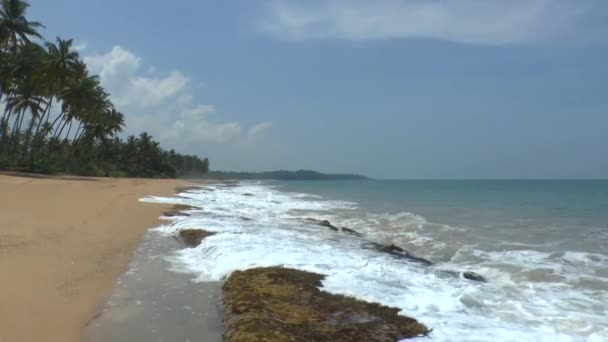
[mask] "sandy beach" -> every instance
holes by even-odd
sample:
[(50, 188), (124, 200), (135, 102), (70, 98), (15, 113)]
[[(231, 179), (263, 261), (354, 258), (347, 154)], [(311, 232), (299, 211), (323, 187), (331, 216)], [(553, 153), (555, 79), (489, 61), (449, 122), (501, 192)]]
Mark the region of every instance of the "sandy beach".
[(113, 179), (70, 177), (54, 177), (0, 174), (0, 342), (43, 341), (60, 341), (65, 342), (81, 340), (83, 327), (95, 316), (104, 301), (111, 293), (117, 277), (124, 272), (145, 231), (159, 224), (158, 216), (168, 205), (137, 202), (140, 198), (150, 195), (172, 195), (177, 187), (185, 183), (177, 180)]

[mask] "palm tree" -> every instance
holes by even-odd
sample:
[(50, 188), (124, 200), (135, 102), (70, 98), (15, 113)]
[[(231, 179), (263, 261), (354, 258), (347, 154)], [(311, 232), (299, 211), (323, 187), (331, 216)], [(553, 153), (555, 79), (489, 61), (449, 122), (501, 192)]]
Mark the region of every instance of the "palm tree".
[(42, 38), (41, 34), (37, 30), (44, 27), (41, 23), (28, 21), (25, 16), (28, 8), (30, 7), (29, 3), (23, 0), (2, 0), (0, 4), (0, 34), (3, 40), (5, 50), (11, 49), (14, 51), (17, 45), (31, 42), (30, 37)]
[(7, 98), (6, 107), (9, 113), (16, 113), (17, 115), (13, 126), (12, 143), (15, 150), (18, 143), (21, 127), (27, 111), (31, 112), (31, 122), (29, 126), (24, 149), (26, 149), (33, 125), (42, 109), (41, 104), (44, 104), (44, 98), (37, 93), (36, 85), (37, 85), (33, 78), (28, 78), (19, 81), (16, 86), (16, 90)]
[(67, 124), (72, 122), (73, 119), (78, 119), (82, 126), (88, 116), (95, 112), (103, 110), (109, 104), (108, 96), (100, 85), (99, 80), (97, 76), (89, 76), (86, 67), (83, 62), (79, 61), (74, 70), (72, 77), (67, 80), (65, 85), (60, 92), (59, 98), (62, 102), (62, 110), (59, 116), (55, 120), (52, 125), (54, 127), (58, 120), (60, 129), (56, 129), (54, 137), (60, 137)]
[(42, 124), (46, 117), (48, 121), (53, 100), (63, 89), (69, 77), (74, 76), (80, 61), (78, 52), (72, 49), (73, 40), (63, 40), (58, 37), (56, 45), (48, 42), (45, 45), (47, 49), (46, 59), (43, 63), (44, 81), (48, 99), (46, 107), (36, 129), (35, 135), (37, 135)]

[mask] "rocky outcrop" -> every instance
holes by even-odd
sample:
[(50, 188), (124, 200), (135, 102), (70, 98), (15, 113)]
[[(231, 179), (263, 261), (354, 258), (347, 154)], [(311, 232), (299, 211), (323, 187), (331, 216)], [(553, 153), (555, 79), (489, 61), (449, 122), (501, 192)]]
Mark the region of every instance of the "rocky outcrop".
[(184, 216), (190, 216), (189, 214), (184, 212), (184, 211), (191, 210), (200, 210), (201, 208), (185, 205), (178, 204), (176, 205), (175, 205), (170, 209), (164, 212), (163, 215), (167, 217)]
[(362, 237), (362, 234), (352, 229), (346, 227), (342, 227), (341, 230), (344, 233), (352, 235), (359, 237)]
[(201, 187), (199, 186), (180, 186), (175, 189), (176, 191), (176, 193), (190, 192), (196, 190), (201, 190)]
[(333, 225), (330, 221), (326, 220), (320, 220), (312, 218), (308, 218), (307, 221), (314, 224), (324, 227), (328, 228), (334, 231), (339, 231), (339, 228)]
[(185, 229), (187, 230), (182, 230), (178, 232), (179, 238), (189, 247), (195, 247), (199, 245), (202, 241), (204, 239), (215, 234), (216, 233), (206, 231), (199, 229)]
[(466, 272), (462, 272), (463, 279), (464, 278), (473, 281), (481, 282), (486, 283), (487, 281), (483, 276), (477, 273), (468, 271), (464, 271)]
[(418, 263), (428, 267), (433, 263), (426, 259), (416, 256), (405, 250), (400, 247), (393, 244), (388, 245), (384, 245), (376, 243), (369, 243), (364, 245), (364, 247), (373, 249), (383, 253), (389, 254), (400, 259), (403, 259), (412, 262)]
[(459, 278), (461, 277), (468, 280), (478, 282), (486, 283), (488, 281), (483, 276), (477, 273), (469, 271), (462, 272), (450, 270), (436, 270), (435, 273), (437, 276), (445, 278)]
[(363, 302), (350, 297), (330, 294), (320, 290), (322, 275), (279, 267), (269, 267), (234, 272), (223, 285), (223, 297), (225, 330), (224, 341), (229, 342), (289, 342), (329, 341), (336, 342), (393, 342), (404, 339), (427, 335), (430, 330), (415, 319), (399, 315), (399, 309), (386, 307), (378, 304)]

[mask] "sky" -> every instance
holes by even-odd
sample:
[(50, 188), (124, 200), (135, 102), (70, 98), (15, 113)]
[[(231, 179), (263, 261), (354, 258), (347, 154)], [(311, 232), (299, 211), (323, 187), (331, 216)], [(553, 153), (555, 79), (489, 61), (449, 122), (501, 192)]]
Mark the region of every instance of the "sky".
[(608, 178), (608, 0), (309, 0), (208, 1), (204, 0), (30, 0), (29, 18), (46, 24), (45, 39), (72, 38), (91, 71), (98, 75), (115, 104), (127, 117), (126, 135), (147, 131), (168, 148), (208, 157), (214, 170), (243, 170), (312, 169), (324, 172), (357, 173), (379, 178)]

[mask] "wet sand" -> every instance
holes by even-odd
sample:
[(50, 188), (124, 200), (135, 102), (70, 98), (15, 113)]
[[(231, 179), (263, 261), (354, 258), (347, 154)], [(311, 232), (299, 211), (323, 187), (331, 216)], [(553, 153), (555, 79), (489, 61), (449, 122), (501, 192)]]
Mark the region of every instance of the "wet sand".
[(221, 301), (221, 283), (195, 283), (192, 276), (171, 271), (171, 265), (165, 258), (173, 252), (184, 247), (182, 243), (153, 231), (149, 231), (134, 255), (129, 271), (121, 276), (112, 294), (98, 317), (91, 321), (86, 329), (84, 342), (109, 342), (189, 341), (222, 342)]
[(117, 278), (125, 271), (146, 230), (159, 224), (158, 216), (169, 206), (141, 202), (137, 199), (150, 195), (168, 196), (174, 194), (176, 186), (187, 185), (176, 180), (120, 179), (103, 179), (76, 177), (54, 177), (0, 174), (0, 342), (60, 341), (64, 342), (81, 341), (83, 328), (98, 313), (113, 289)]

